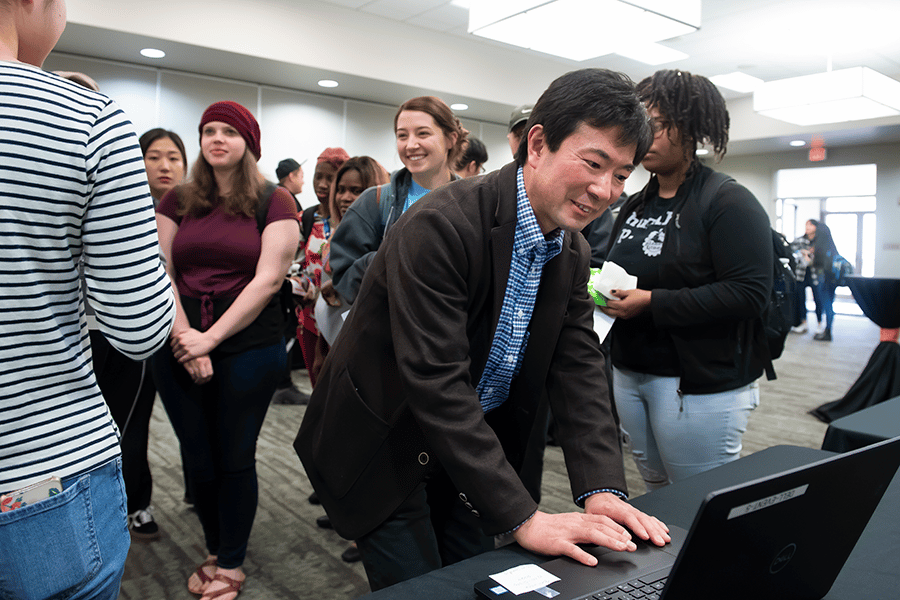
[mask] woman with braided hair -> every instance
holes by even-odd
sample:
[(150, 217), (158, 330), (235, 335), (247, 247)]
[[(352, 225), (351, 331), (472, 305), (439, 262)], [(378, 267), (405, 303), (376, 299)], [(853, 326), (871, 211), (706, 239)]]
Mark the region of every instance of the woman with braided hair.
[(638, 83), (638, 92), (653, 122), (654, 141), (642, 164), (653, 175), (645, 188), (625, 203), (615, 224), (608, 258), (639, 278), (636, 290), (616, 290), (604, 313), (617, 318), (612, 331), (615, 400), (623, 428), (648, 489), (654, 489), (738, 458), (748, 417), (759, 401), (758, 380), (769, 357), (759, 318), (771, 291), (773, 251), (768, 217), (756, 198), (745, 187), (701, 164), (695, 152), (702, 143), (711, 146), (718, 160), (725, 154), (728, 138), (729, 118), (723, 97), (708, 79), (682, 71), (664, 69)]

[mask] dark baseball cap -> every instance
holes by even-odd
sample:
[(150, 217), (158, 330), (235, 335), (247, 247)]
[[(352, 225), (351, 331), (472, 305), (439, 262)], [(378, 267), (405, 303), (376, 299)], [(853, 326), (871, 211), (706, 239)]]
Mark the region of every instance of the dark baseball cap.
[(509, 123), (508, 132), (510, 132), (519, 124), (527, 121), (533, 108), (533, 104), (525, 104), (514, 109), (511, 114)]
[(300, 168), (302, 164), (291, 158), (287, 158), (279, 162), (276, 171), (276, 176), (279, 181), (285, 178), (286, 176)]

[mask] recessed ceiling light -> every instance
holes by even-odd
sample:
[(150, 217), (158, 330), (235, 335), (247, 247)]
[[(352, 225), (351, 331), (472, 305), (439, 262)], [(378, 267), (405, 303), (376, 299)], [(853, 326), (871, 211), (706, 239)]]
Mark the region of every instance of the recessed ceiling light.
[(458, 111), (463, 111), (468, 109), (469, 107), (467, 104), (463, 103), (455, 103), (450, 106), (451, 110)]
[(160, 59), (166, 56), (165, 52), (161, 50), (153, 48), (145, 48), (140, 51), (140, 53), (142, 56), (153, 59)]
[(319, 81), (318, 80), (318, 85), (325, 88), (333, 88), (338, 87), (339, 83), (337, 81), (328, 79), (324, 79)]
[(794, 140), (789, 143), (791, 147), (801, 147), (806, 145), (806, 142), (803, 140)]
[(705, 148), (701, 148), (696, 150), (696, 155), (699, 156), (705, 156), (709, 154), (709, 150)]

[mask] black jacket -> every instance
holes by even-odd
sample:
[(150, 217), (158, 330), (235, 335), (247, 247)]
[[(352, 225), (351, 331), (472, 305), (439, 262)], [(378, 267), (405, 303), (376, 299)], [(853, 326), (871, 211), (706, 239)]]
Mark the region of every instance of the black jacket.
[[(683, 203), (673, 206), (676, 217), (666, 225), (665, 239), (654, 280), (650, 310), (632, 319), (618, 319), (613, 328), (612, 361), (617, 367), (645, 372), (635, 365), (645, 364), (653, 344), (674, 348), (683, 393), (715, 393), (743, 387), (761, 376), (765, 365), (765, 337), (761, 327), (760, 316), (769, 299), (773, 282), (773, 251), (769, 219), (761, 205), (747, 189), (733, 181), (723, 184), (704, 215), (698, 210), (697, 201), (704, 182), (713, 171), (707, 167), (699, 167), (682, 185)], [(614, 227), (608, 259), (616, 263), (616, 247), (625, 222), (646, 197), (651, 198), (658, 194), (658, 180), (654, 177), (641, 192), (631, 197), (621, 210)], [(638, 280), (638, 289), (649, 289), (647, 278)], [(627, 271), (629, 264), (621, 264)]]
[(581, 235), (566, 233), (561, 253), (545, 265), (529, 330), (529, 341), (518, 376), (513, 380), (506, 403), (485, 415), (475, 389), (488, 359), (509, 276), (516, 224), (516, 164), (511, 164), (496, 172), (443, 186), (418, 202), (392, 227), (364, 276), (356, 302), (329, 354), (307, 408), (295, 447), (337, 533), (354, 540), (382, 524), (439, 463), (460, 492), (460, 500), (479, 520), (486, 535), (507, 532), (526, 520), (538, 507), (518, 475), (543, 451), (548, 407), (556, 419), (574, 499), (594, 490), (609, 488), (625, 491), (624, 473), (598, 340), (593, 330), (593, 303), (587, 292), (589, 249)]

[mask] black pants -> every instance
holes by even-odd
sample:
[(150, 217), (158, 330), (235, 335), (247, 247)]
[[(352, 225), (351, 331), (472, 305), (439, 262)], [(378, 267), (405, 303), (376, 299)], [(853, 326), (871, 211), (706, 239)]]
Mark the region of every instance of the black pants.
[(464, 504), (446, 473), (441, 469), (417, 488), (403, 504), (380, 526), (357, 541), (371, 589), (375, 591), (494, 549), (494, 538), (483, 534), (478, 520)]
[(150, 505), (152, 490), (152, 479), (147, 457), (150, 420), (156, 393), (156, 389), (145, 361), (137, 362), (129, 358), (114, 348), (98, 330), (90, 330), (93, 359), (93, 368), (102, 394), (121, 433), (122, 471), (126, 489), (128, 514), (146, 508)]
[(813, 290), (813, 296), (815, 304), (815, 310), (817, 322), (821, 323), (823, 314), (823, 308), (815, 286), (813, 283), (810, 268), (808, 268), (806, 272), (804, 280), (797, 282), (795, 288), (795, 320), (794, 325), (797, 326), (807, 320), (806, 291), (807, 286)]
[(167, 344), (151, 358), (152, 370), (161, 398), (182, 448), (194, 502), (204, 532), (208, 553), (218, 556), (218, 567), (231, 569), (242, 566), (257, 507), (258, 491), (255, 457), (257, 441), (278, 377), (283, 371), (286, 358), (284, 344), (280, 341), (272, 345), (231, 355), (212, 354), (214, 374), (210, 381), (201, 385), (194, 384), (184, 367), (175, 360)]

